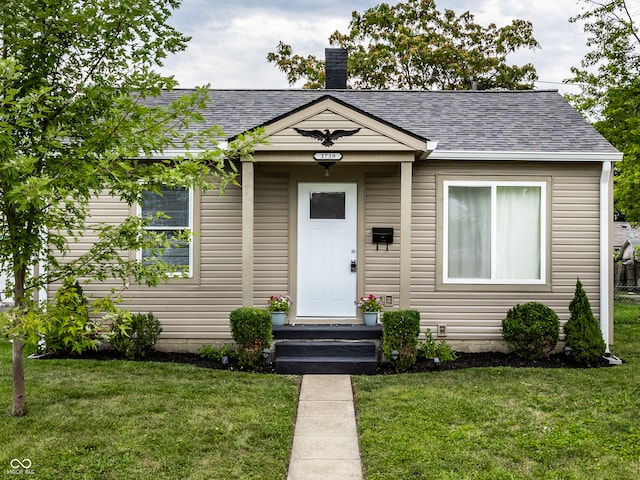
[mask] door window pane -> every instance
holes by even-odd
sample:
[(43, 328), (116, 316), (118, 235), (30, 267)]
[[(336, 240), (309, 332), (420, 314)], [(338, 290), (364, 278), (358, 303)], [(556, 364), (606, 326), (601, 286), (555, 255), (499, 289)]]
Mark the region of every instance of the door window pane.
[(346, 219), (346, 199), (345, 192), (310, 192), (310, 219)]

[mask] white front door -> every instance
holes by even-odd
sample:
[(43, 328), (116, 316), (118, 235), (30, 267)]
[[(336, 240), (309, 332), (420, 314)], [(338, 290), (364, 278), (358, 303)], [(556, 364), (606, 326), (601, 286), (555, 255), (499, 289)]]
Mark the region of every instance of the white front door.
[(298, 189), (298, 266), (297, 315), (301, 317), (356, 317), (356, 308), (354, 304), (356, 299), (357, 223), (357, 185), (353, 183), (300, 183)]

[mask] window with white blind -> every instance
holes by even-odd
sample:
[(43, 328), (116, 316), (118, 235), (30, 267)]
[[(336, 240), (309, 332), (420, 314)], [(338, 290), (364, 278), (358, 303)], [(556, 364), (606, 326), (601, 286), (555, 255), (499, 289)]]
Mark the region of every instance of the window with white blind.
[[(172, 187), (162, 186), (159, 193), (152, 191), (144, 192), (142, 202), (139, 208), (140, 216), (152, 218), (147, 230), (164, 234), (171, 244), (162, 254), (156, 255), (158, 259), (163, 261), (170, 265), (182, 268), (190, 277), (192, 273), (193, 251), (192, 241), (172, 241), (178, 236), (186, 231), (191, 232), (193, 220), (193, 191), (182, 187)], [(139, 251), (139, 257), (143, 262), (150, 258), (151, 252), (147, 250)], [(161, 216), (157, 217), (158, 212), (162, 212)]]
[(544, 284), (546, 280), (545, 264), (546, 248), (546, 184), (541, 182), (444, 181), (444, 237), (443, 282), (449, 283), (524, 284)]

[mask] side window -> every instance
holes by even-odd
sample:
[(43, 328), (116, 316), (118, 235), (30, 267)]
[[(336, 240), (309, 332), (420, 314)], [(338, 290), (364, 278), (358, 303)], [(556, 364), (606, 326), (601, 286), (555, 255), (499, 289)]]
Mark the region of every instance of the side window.
[(444, 235), (443, 282), (448, 283), (545, 284), (546, 279), (545, 267), (546, 209), (546, 184), (542, 182), (482, 182), (444, 181)]
[[(151, 191), (145, 192), (140, 207), (140, 215), (144, 217), (154, 217), (147, 229), (153, 231), (164, 233), (169, 240), (173, 239), (182, 233), (192, 230), (193, 216), (193, 194), (192, 190), (179, 187), (170, 187), (162, 186), (161, 194)], [(177, 241), (167, 248), (159, 259), (170, 265), (183, 268), (188, 272), (188, 276), (192, 275), (193, 248), (192, 241)], [(143, 262), (150, 257), (150, 253), (147, 249), (139, 252), (139, 256)], [(162, 212), (162, 217), (154, 218), (158, 212)]]

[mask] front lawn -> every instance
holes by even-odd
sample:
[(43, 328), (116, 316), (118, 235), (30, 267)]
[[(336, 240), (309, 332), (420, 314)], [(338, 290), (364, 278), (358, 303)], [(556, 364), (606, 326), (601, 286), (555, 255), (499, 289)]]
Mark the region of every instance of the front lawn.
[(354, 378), (363, 463), (368, 480), (391, 479), (579, 479), (590, 480), (595, 478), (623, 480), (640, 478), (640, 319), (640, 306), (616, 305), (616, 344), (612, 350), (628, 362), (619, 367), (591, 369), (484, 368), (442, 372)]
[[(297, 400), (298, 378), (204, 369), (182, 364), (91, 360), (26, 360), (28, 415), (23, 418), (10, 418), (11, 385), (10, 344), (0, 340), (0, 474), (10, 476), (12, 460), (29, 460), (36, 479), (218, 479), (285, 479)], [(616, 304), (616, 342), (612, 350), (627, 362), (620, 367), (592, 369), (480, 368), (462, 370), (369, 377), (353, 377), (363, 460), (367, 480), (398, 479), (637, 479), (640, 473), (640, 305)]]
[(10, 344), (0, 340), (0, 477), (10, 474), (12, 459), (30, 460), (35, 479), (272, 479), (285, 478), (299, 388), (297, 377), (252, 374), (202, 369), (187, 365), (143, 362), (76, 360), (26, 360), (27, 417), (15, 418), (10, 417), (11, 391)]

